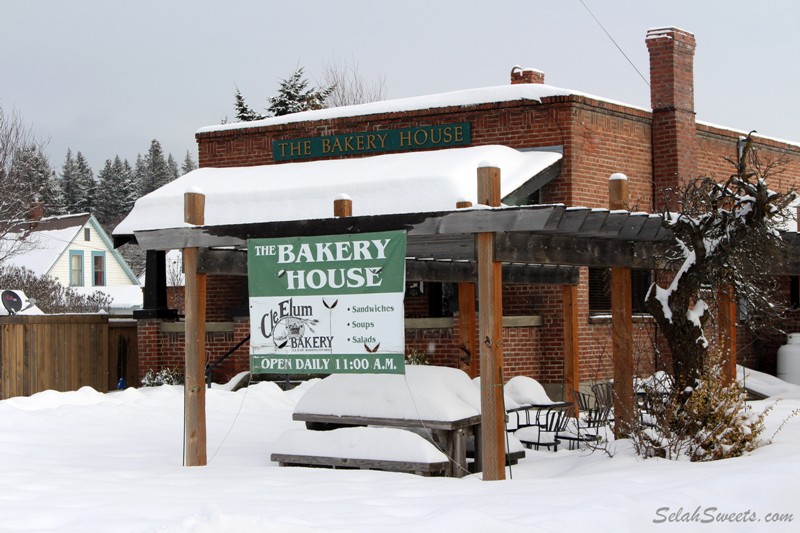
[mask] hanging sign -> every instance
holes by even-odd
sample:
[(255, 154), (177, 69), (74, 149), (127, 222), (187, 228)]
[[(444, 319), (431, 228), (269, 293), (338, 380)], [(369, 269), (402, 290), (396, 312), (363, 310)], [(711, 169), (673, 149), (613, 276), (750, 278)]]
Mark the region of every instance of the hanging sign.
[(252, 373), (306, 374), (353, 373), (404, 373), (404, 351), (405, 346), (403, 301), (405, 280), (406, 231), (271, 239), (252, 239), (248, 241), (248, 269), (251, 334), (250, 343), (250, 368)]

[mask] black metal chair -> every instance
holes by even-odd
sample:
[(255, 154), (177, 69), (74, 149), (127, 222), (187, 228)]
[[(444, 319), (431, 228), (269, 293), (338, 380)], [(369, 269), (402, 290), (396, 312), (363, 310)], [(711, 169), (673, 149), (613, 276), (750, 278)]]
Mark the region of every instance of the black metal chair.
[(607, 406), (613, 410), (614, 396), (613, 386), (611, 382), (598, 382), (591, 386), (592, 393), (593, 393), (598, 404), (603, 406)]
[(592, 397), (588, 394), (578, 391), (573, 391), (573, 396), (578, 403), (579, 411), (578, 416), (570, 420), (565, 430), (559, 434), (558, 438), (569, 442), (570, 450), (583, 443), (597, 443), (602, 440), (601, 429), (607, 425), (609, 421), (610, 406), (599, 403), (596, 398), (592, 403)]
[(607, 381), (593, 384), (591, 387), (592, 392), (595, 397), (596, 403), (604, 408), (608, 407), (607, 422), (613, 421), (614, 395), (613, 384)]
[(541, 446), (558, 452), (558, 446), (561, 442), (558, 436), (565, 431), (574, 410), (572, 406), (560, 406), (551, 408), (541, 409), (536, 417), (538, 424), (523, 427), (514, 432), (514, 434), (524, 446), (538, 450)]

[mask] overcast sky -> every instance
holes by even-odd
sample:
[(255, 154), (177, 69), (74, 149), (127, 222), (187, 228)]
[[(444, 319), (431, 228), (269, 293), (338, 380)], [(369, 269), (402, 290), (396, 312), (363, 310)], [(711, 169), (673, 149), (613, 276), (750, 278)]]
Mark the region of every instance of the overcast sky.
[[(406, 0), (402, 2), (194, 0), (139, 0), (126, 2), (101, 0), (2, 0), (0, 46), (0, 102), (7, 113), (16, 109), (39, 138), (49, 139), (48, 154), (59, 172), (68, 148), (85, 153), (96, 174), (106, 159), (118, 155), (133, 162), (155, 137), (181, 163), (188, 149), (196, 160), (195, 130), (233, 116), (233, 96), (237, 85), (253, 108), (262, 109), (280, 81), (302, 65), (310, 78), (321, 78), (326, 63), (356, 62), (361, 75), (369, 84), (383, 75), (390, 99), (508, 83), (510, 68), (516, 64), (543, 70), (550, 85), (578, 90), (649, 109), (649, 88), (578, 0), (538, 1)], [(648, 28), (676, 26), (694, 33), (698, 42), (695, 59), (696, 109), (699, 120), (800, 142), (799, 66), (800, 44), (800, 2), (793, 0), (676, 0), (666, 1), (583, 0), (646, 79), (650, 76), (644, 36)]]

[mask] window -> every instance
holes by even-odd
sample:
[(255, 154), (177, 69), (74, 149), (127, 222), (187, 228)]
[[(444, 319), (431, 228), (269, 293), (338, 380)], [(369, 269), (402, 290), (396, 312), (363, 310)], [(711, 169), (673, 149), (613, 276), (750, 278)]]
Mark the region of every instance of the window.
[(83, 273), (83, 251), (69, 251), (70, 277), (70, 286), (84, 286)]
[(90, 228), (84, 228), (84, 241), (90, 241), (91, 239), (91, 232)]
[[(589, 306), (590, 314), (608, 313), (611, 309), (611, 270), (606, 268), (589, 268)], [(632, 293), (632, 312), (642, 314), (647, 313), (645, 298), (651, 284), (652, 276), (650, 271), (633, 269), (631, 273)]]
[(92, 252), (92, 266), (93, 286), (106, 286), (105, 273), (105, 252)]

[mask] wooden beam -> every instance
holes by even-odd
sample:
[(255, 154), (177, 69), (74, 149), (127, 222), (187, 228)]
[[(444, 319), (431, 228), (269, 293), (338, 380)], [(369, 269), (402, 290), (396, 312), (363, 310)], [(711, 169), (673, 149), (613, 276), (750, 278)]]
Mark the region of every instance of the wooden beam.
[(614, 382), (614, 390), (615, 434), (619, 439), (627, 435), (634, 416), (633, 405), (633, 334), (631, 280), (631, 270), (627, 268), (616, 267), (611, 269), (611, 314), (612, 354)]
[(335, 199), (334, 202), (333, 213), (334, 217), (348, 217), (352, 216), (352, 200), (348, 197), (343, 195), (340, 197)]
[(534, 235), (523, 233), (505, 233), (497, 235), (495, 247), (495, 258), (500, 261), (514, 263), (553, 264), (583, 266), (603, 268), (622, 266), (633, 268), (652, 269), (658, 267), (657, 258), (663, 257), (668, 245), (666, 242), (632, 241), (617, 239), (606, 239), (565, 235)]
[(461, 357), (468, 356), (469, 358), (466, 365), (466, 370), (470, 377), (474, 378), (479, 375), (479, 353), (476, 332), (476, 308), (475, 303), (476, 291), (474, 282), (460, 282), (458, 286), (459, 320), (459, 332), (460, 348), (465, 352)]
[[(406, 280), (411, 281), (460, 282), (477, 282), (477, 265), (474, 261), (464, 262), (406, 259)], [(545, 265), (503, 264), (503, 279), (505, 284), (544, 284), (569, 285), (578, 283), (579, 268), (571, 266)], [(246, 252), (239, 250), (219, 250), (199, 248), (198, 272), (206, 274), (240, 276), (248, 276)]]
[[(503, 383), (502, 379), (503, 361), (502, 295), (502, 274), (501, 263), (494, 260), (494, 233), (481, 233), (476, 236), (476, 243), (478, 266), (478, 293), (480, 309), (479, 320), (479, 339), (480, 359), (482, 464), (484, 480), (505, 480), (505, 414), (503, 402)], [(500, 206), (500, 168), (486, 166), (478, 168), (478, 201), (484, 205), (493, 206)]]
[[(408, 259), (406, 263), (406, 279), (410, 281), (463, 282), (477, 282), (478, 276), (477, 262), (449, 262), (428, 260), (428, 261)], [(578, 283), (579, 267), (551, 265), (531, 265), (515, 264), (511, 265), (503, 264), (502, 268), (504, 284), (535, 284), (568, 285)]]
[(562, 286), (563, 309), (564, 369), (564, 401), (574, 403), (576, 417), (579, 413), (577, 400), (572, 392), (579, 389), (580, 383), (579, 340), (578, 305), (578, 290), (577, 285), (566, 285)]
[[(203, 466), (207, 464), (207, 450), (205, 404), (205, 361), (206, 275), (198, 272), (198, 249), (186, 247), (183, 251), (183, 262), (185, 274), (185, 296), (186, 318), (185, 351), (185, 417), (184, 426), (185, 436), (184, 465), (189, 466)], [(204, 224), (204, 194), (188, 192), (184, 196), (184, 219), (189, 224), (200, 225)]]
[(190, 247), (221, 247), (230, 246), (246, 248), (247, 239), (254, 237), (282, 237), (327, 235), (372, 232), (406, 229), (410, 238), (421, 236), (448, 236), (503, 231), (537, 231), (544, 227), (556, 206), (527, 206), (494, 210), (483, 209), (359, 216), (324, 219), (281, 221), (196, 227), (185, 227), (136, 231), (135, 236), (138, 243), (143, 249), (169, 250)]
[(198, 258), (198, 272), (205, 274), (241, 276), (248, 276), (247, 259), (247, 255), (246, 251), (234, 250), (216, 250), (204, 248), (200, 248)]
[[(625, 437), (629, 432), (634, 417), (633, 402), (633, 336), (632, 303), (631, 268), (617, 267), (611, 268), (611, 314), (612, 352), (614, 383), (615, 436), (619, 438)], [(609, 209), (614, 210), (626, 209), (628, 200), (628, 178), (621, 174), (613, 174), (609, 181)]]
[[(459, 332), (460, 348), (463, 352), (460, 356), (462, 361), (467, 357), (466, 364), (461, 364), (471, 378), (479, 376), (479, 353), (476, 334), (476, 277), (458, 283), (459, 323)], [(456, 205), (456, 209), (467, 209), (473, 206), (472, 201), (459, 201)], [(417, 262), (411, 261), (406, 261), (406, 271), (408, 277), (408, 266)]]

